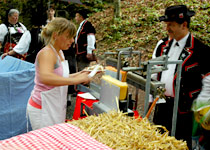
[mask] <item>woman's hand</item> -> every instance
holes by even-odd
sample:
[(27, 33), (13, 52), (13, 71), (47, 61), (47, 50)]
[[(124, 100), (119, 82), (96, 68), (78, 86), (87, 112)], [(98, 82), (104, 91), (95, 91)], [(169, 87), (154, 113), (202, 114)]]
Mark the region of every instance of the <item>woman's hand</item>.
[(81, 70), (81, 74), (80, 72), (79, 77), (81, 77), (82, 84), (87, 84), (92, 80), (90, 79), (93, 79), (88, 76), (89, 74), (89, 72), (84, 71), (83, 73)]
[(7, 56), (10, 55), (8, 56), (12, 56), (16, 54), (17, 53), (13, 50), (10, 51), (1, 55), (2, 60), (3, 59)]
[(1, 56), (2, 60), (3, 59), (10, 54), (8, 53), (3, 53)]

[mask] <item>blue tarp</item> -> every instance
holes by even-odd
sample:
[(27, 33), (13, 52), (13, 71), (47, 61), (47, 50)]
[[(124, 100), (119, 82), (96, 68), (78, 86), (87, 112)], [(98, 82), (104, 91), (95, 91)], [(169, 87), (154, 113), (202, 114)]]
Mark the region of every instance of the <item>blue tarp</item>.
[(3, 61), (0, 57), (0, 140), (6, 139), (23, 133), (27, 132), (27, 128), (26, 109), (27, 103), (34, 85), (35, 69), (35, 68), (34, 64), (9, 56), (8, 56), (3, 59)]

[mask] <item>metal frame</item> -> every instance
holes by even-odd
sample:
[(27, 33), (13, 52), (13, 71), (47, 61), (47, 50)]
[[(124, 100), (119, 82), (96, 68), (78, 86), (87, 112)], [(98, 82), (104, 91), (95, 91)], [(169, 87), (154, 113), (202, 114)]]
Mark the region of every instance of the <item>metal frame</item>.
[(145, 90), (146, 94), (145, 99), (144, 116), (145, 116), (147, 112), (149, 104), (149, 95), (150, 89), (151, 73), (151, 67), (155, 65), (166, 64), (176, 64), (178, 65), (177, 70), (177, 75), (175, 91), (174, 105), (173, 110), (172, 127), (171, 135), (174, 136), (175, 136), (176, 128), (177, 115), (178, 109), (179, 96), (180, 86), (181, 76), (182, 62), (184, 61), (178, 60), (176, 61), (166, 61), (168, 62), (162, 61), (148, 61), (147, 67), (147, 71), (146, 86), (146, 92)]
[(139, 66), (141, 65), (141, 61), (140, 57), (141, 59), (141, 55), (140, 51), (131, 51), (134, 49), (132, 48), (130, 49), (128, 50), (130, 51), (119, 51), (118, 55), (117, 70), (117, 79), (119, 80), (120, 79), (120, 75), (121, 63), (121, 56), (124, 55), (128, 55), (130, 58), (132, 55), (133, 54), (138, 54), (139, 56)]
[[(175, 136), (176, 128), (177, 117), (178, 107), (179, 98), (180, 84), (181, 76), (182, 62), (181, 60), (173, 61), (168, 61), (168, 56), (164, 55), (150, 60), (146, 62), (141, 63), (141, 55), (140, 51), (131, 51), (134, 49), (131, 47), (127, 47), (129, 48), (117, 49), (118, 53), (114, 52), (106, 52), (105, 55), (116, 54), (118, 54), (117, 65), (117, 77), (118, 81), (120, 77), (121, 61), (121, 56), (124, 55), (128, 55), (130, 58), (132, 54), (138, 54), (139, 56), (139, 67), (124, 67), (123, 70), (126, 71), (139, 71), (143, 70), (144, 71), (146, 70), (146, 80), (144, 84), (145, 84), (145, 93), (144, 112), (144, 117), (145, 117), (148, 110), (149, 104), (149, 97), (151, 90), (151, 76), (152, 74), (161, 72), (168, 69), (167, 66), (169, 64), (177, 64), (177, 75), (175, 91), (174, 105), (173, 109), (172, 128), (171, 135), (174, 136)], [(161, 67), (157, 68), (153, 67), (156, 65), (162, 65)], [(136, 92), (138, 92), (137, 88), (136, 87)], [(140, 67), (143, 65), (144, 65), (144, 67)], [(160, 85), (162, 84), (158, 83), (156, 84), (160, 84)], [(136, 96), (137, 98), (137, 93)]]
[[(128, 55), (126, 56), (131, 57), (133, 53), (134, 54), (138, 54), (139, 58), (139, 61), (138, 66), (140, 67), (136, 67), (135, 70), (138, 69), (140, 69), (141, 61), (141, 52), (139, 51), (133, 51), (133, 47), (129, 47), (125, 48), (115, 49), (119, 52), (105, 52), (105, 55), (118, 54), (118, 57), (117, 62), (114, 63), (117, 63), (117, 67), (116, 65), (117, 71), (117, 75), (116, 79), (120, 80), (120, 69), (122, 68), (121, 65), (122, 64), (121, 61), (121, 56), (124, 55)], [(135, 111), (137, 107), (138, 95), (138, 90), (136, 87), (136, 90), (135, 101), (136, 99), (135, 108), (134, 107)], [(112, 61), (114, 61), (113, 59)], [(125, 69), (124, 71), (126, 71)]]
[[(144, 89), (143, 89), (142, 84), (138, 86), (139, 87), (142, 89), (145, 90), (145, 94), (144, 113), (144, 117), (146, 116), (149, 106), (149, 96), (152, 90), (151, 89), (151, 85), (152, 81), (151, 80), (151, 76), (152, 74), (161, 72), (168, 69), (167, 66), (169, 64), (177, 64), (177, 75), (175, 91), (174, 105), (173, 109), (172, 128), (171, 135), (174, 136), (175, 136), (176, 129), (176, 125), (178, 108), (179, 97), (180, 85), (181, 76), (182, 62), (183, 62), (182, 60), (172, 61), (168, 61), (168, 56), (164, 55), (159, 57), (158, 57), (142, 63), (145, 67), (146, 65), (146, 81), (142, 79), (144, 83), (143, 84), (146, 84)], [(145, 69), (144, 67), (142, 68), (143, 67), (136, 68), (138, 67), (135, 67), (131, 68), (123, 68), (123, 70), (138, 70)], [(161, 67), (157, 68), (153, 67), (156, 65), (161, 65)], [(139, 83), (134, 83), (137, 84), (141, 84)], [(153, 89), (155, 87), (154, 85)], [(156, 83), (159, 84), (161, 83)]]
[(126, 47), (128, 48), (115, 49), (119, 52), (105, 52), (105, 55), (111, 55), (116, 54), (118, 55), (117, 64), (117, 79), (120, 80), (120, 76), (121, 62), (121, 56), (124, 55), (128, 55), (128, 57), (131, 57), (133, 53), (134, 54), (138, 54), (139, 56), (139, 67), (141, 64), (141, 55), (140, 51), (133, 51), (133, 47)]

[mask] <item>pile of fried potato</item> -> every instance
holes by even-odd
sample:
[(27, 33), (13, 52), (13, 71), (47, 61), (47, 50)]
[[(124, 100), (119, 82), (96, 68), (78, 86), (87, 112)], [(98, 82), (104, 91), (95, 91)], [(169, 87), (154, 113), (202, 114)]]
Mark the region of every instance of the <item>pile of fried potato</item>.
[[(97, 65), (92, 65), (94, 66), (87, 67), (83, 70), (89, 71), (92, 71)], [(104, 71), (105, 70), (103, 66), (101, 65), (100, 64), (97, 71)]]
[(162, 128), (166, 130), (163, 126), (152, 125), (146, 118), (142, 119), (140, 118), (136, 119), (133, 117), (129, 117), (121, 112), (119, 114), (115, 111), (111, 111), (108, 113), (104, 113), (97, 116), (89, 116), (83, 119), (79, 120), (74, 120), (69, 123), (78, 127), (85, 132), (98, 141), (108, 146), (113, 149), (122, 150), (134, 150), (138, 149), (143, 150), (186, 150), (188, 149), (186, 141), (178, 140), (171, 136), (168, 136), (168, 131), (163, 134), (159, 133), (158, 128)]

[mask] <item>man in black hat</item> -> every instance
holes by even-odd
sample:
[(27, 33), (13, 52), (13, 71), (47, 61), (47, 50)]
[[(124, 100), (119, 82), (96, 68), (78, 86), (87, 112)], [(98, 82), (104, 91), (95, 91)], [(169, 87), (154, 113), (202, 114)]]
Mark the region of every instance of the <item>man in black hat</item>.
[[(178, 139), (182, 139), (186, 141), (189, 149), (192, 149), (192, 120), (193, 114), (191, 110), (192, 103), (196, 98), (205, 100), (210, 98), (210, 68), (205, 65), (209, 63), (208, 62), (210, 54), (210, 48), (202, 43), (191, 34), (189, 30), (190, 22), (190, 18), (195, 15), (195, 11), (191, 11), (184, 5), (177, 5), (168, 7), (165, 11), (165, 15), (159, 18), (160, 21), (164, 21), (166, 25), (166, 29), (170, 38), (161, 39), (162, 41), (154, 52), (153, 56), (157, 57), (163, 55), (169, 55), (169, 61), (183, 60), (180, 87), (179, 101), (177, 118), (176, 131), (175, 137)], [(166, 88), (165, 97), (166, 95), (165, 103), (157, 104), (155, 109), (154, 118), (153, 120), (155, 124), (164, 125), (171, 132), (173, 110), (175, 91), (175, 86), (177, 74), (177, 69), (175, 64), (168, 65), (168, 70), (161, 72), (163, 73), (158, 74), (157, 79), (164, 83)]]
[(89, 66), (90, 62), (95, 60), (96, 59), (94, 53), (94, 52), (96, 49), (96, 40), (95, 36), (96, 32), (94, 26), (87, 20), (88, 16), (87, 17), (88, 11), (84, 9), (82, 9), (77, 12), (75, 16), (76, 23), (80, 24), (79, 25), (75, 39), (75, 49), (77, 65), (78, 70), (76, 71), (80, 71), (82, 70), (86, 67)]

